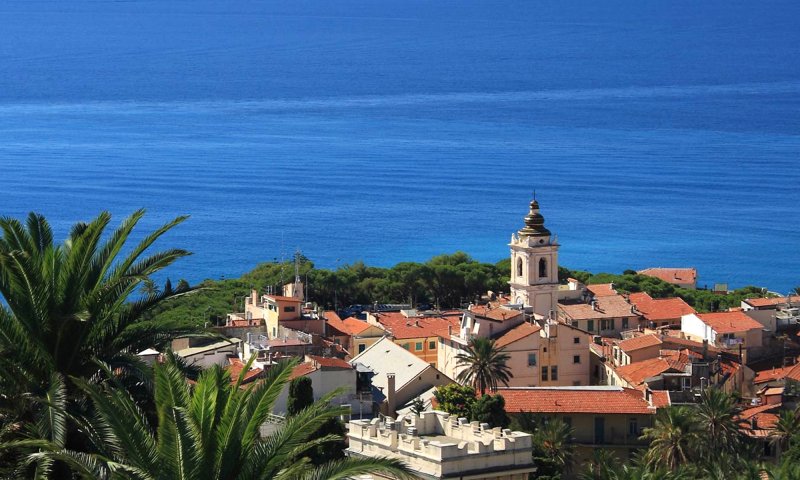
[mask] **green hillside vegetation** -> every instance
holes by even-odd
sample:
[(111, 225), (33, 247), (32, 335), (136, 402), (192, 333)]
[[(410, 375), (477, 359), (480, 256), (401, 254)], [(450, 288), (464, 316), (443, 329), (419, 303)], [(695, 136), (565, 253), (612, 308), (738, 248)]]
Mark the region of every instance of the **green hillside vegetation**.
[[(488, 291), (507, 292), (511, 260), (505, 259), (493, 264), (476, 261), (463, 251), (434, 257), (426, 262), (401, 262), (390, 268), (373, 267), (360, 262), (342, 266), (335, 270), (315, 268), (312, 261), (300, 256), (298, 272), (306, 287), (307, 298), (328, 309), (343, 308), (353, 304), (398, 303), (417, 305), (426, 304), (443, 308), (457, 308), (476, 300)], [(238, 279), (206, 280), (200, 283), (194, 293), (169, 300), (157, 312), (158, 317), (165, 320), (192, 319), (199, 325), (220, 323), (228, 312), (243, 311), (243, 300), (253, 287), (263, 294), (269, 286), (279, 293), (281, 285), (292, 281), (295, 274), (294, 262), (264, 262)], [(691, 290), (680, 288), (658, 279), (637, 274), (630, 269), (621, 274), (595, 273), (559, 267), (559, 281), (565, 284), (570, 276), (588, 284), (611, 283), (621, 293), (646, 292), (655, 298), (680, 297), (700, 312), (717, 311), (739, 306), (742, 299), (764, 296), (764, 289), (752, 285), (738, 289), (727, 295), (716, 294), (707, 290)]]

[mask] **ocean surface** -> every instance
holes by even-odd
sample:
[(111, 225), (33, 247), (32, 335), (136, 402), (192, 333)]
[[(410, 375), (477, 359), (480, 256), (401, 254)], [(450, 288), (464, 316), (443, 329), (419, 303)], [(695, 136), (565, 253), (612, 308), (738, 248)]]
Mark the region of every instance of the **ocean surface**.
[(290, 257), (297, 248), (323, 268), (360, 261), (385, 266), (461, 249), (486, 262), (505, 258), (511, 233), (520, 228), (534, 189), (549, 227), (561, 241), (560, 263), (571, 268), (613, 272), (652, 266), (696, 266), (700, 285), (727, 282), (733, 287), (755, 283), (783, 293), (800, 282), (800, 1), (489, 1), (409, 0), (177, 1), (3, 0), (0, 4), (0, 215), (22, 217), (30, 210), (44, 213), (63, 239), (72, 223), (109, 209), (118, 221), (140, 206), (148, 209), (143, 232), (181, 213), (192, 217), (159, 244), (190, 249), (195, 254), (170, 269), (170, 277), (196, 280), (240, 275), (259, 262)]

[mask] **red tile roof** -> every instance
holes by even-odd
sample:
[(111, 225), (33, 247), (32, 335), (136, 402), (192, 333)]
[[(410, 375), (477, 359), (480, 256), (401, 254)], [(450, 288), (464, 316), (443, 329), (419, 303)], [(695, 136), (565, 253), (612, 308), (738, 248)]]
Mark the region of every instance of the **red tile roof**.
[(350, 370), (353, 368), (349, 363), (341, 359), (337, 358), (329, 358), (318, 356), (308, 355), (309, 358), (320, 367), (324, 369), (329, 368), (347, 369)]
[(558, 304), (560, 310), (571, 320), (596, 319), (627, 317), (638, 317), (638, 314), (632, 312), (632, 307), (621, 295), (610, 295), (595, 298), (595, 309), (589, 304), (580, 303), (570, 304)]
[(319, 369), (311, 362), (305, 362), (297, 365), (293, 368), (291, 373), (289, 377), (290, 380), (309, 374)]
[(800, 363), (797, 363), (786, 372), (785, 377), (786, 378), (796, 381), (800, 382)]
[(770, 436), (772, 434), (779, 419), (777, 412), (783, 404), (764, 405), (751, 408), (742, 411), (737, 417), (739, 427), (742, 432), (751, 437), (762, 438)]
[(500, 337), (496, 339), (495, 346), (498, 348), (502, 348), (524, 338), (525, 338), (540, 331), (542, 327), (526, 322), (524, 322), (519, 325), (503, 333)]
[(666, 359), (662, 358), (654, 358), (637, 362), (616, 368), (615, 371), (620, 377), (624, 379), (630, 384), (636, 386), (642, 384), (648, 379), (659, 375), (670, 370), (674, 370)]
[(482, 305), (472, 305), (469, 310), (477, 316), (495, 320), (504, 321), (514, 319), (523, 314), (521, 311), (500, 307), (502, 306)]
[(794, 366), (789, 366), (785, 367), (779, 368), (774, 368), (767, 370), (756, 372), (754, 380), (754, 384), (768, 383), (767, 382), (780, 380), (786, 377), (790, 370), (791, 371)]
[(788, 297), (755, 298), (746, 299), (745, 302), (754, 307), (760, 307), (775, 306), (785, 304), (789, 302), (793, 303), (800, 302), (800, 296), (792, 296)]
[(662, 344), (662, 341), (659, 335), (653, 334), (649, 334), (647, 335), (642, 335), (623, 340), (618, 343), (618, 347), (623, 351), (627, 353)]
[[(367, 329), (372, 325), (364, 321), (351, 317), (349, 317), (343, 320), (339, 319), (338, 315), (334, 316), (328, 316), (326, 311), (326, 319), (328, 326), (333, 328), (341, 334), (351, 336), (357, 335)], [(335, 332), (331, 332), (331, 334), (335, 334)]]
[(655, 410), (643, 397), (642, 392), (634, 389), (615, 387), (581, 387), (539, 388), (499, 388), (496, 393), (504, 396), (507, 412), (511, 413), (526, 412), (539, 413), (635, 414), (654, 414)]
[(724, 312), (697, 314), (698, 317), (706, 324), (710, 326), (719, 334), (742, 332), (755, 329), (763, 329), (762, 325), (741, 311), (734, 311), (730, 312)]
[[(684, 347), (696, 353), (702, 353), (704, 348), (704, 343), (669, 335), (665, 335), (661, 337), (664, 347), (664, 348), (677, 346)], [(711, 353), (716, 353), (720, 351), (720, 349), (710, 344), (705, 347)]]
[[(228, 357), (229, 364), (225, 369), (230, 373), (231, 383), (235, 383), (242, 371), (245, 365), (239, 358)], [(248, 383), (262, 374), (263, 370), (260, 368), (256, 368), (248, 370), (243, 379), (242, 384)]]
[(669, 396), (669, 392), (664, 390), (652, 390), (651, 393), (651, 401), (652, 405), (656, 408), (665, 408), (671, 406), (671, 401)]
[(675, 284), (686, 284), (695, 283), (697, 278), (697, 272), (695, 268), (665, 268), (660, 267), (656, 268), (650, 268), (636, 272), (642, 275), (658, 278), (668, 283)]
[(617, 292), (613, 288), (613, 283), (606, 283), (604, 284), (598, 284), (586, 285), (586, 288), (596, 297), (617, 295)]
[(424, 338), (441, 336), (442, 337), (447, 337), (449, 328), (456, 332), (460, 327), (460, 311), (455, 311), (451, 312), (445, 312), (440, 316), (429, 316), (407, 317), (400, 312), (388, 312), (375, 314), (377, 321), (396, 339)]
[(681, 316), (697, 312), (681, 298), (654, 299), (648, 294), (644, 292), (639, 293), (633, 293), (629, 295), (629, 301), (634, 304), (637, 310), (641, 312), (646, 319), (652, 321), (677, 320), (679, 321)]

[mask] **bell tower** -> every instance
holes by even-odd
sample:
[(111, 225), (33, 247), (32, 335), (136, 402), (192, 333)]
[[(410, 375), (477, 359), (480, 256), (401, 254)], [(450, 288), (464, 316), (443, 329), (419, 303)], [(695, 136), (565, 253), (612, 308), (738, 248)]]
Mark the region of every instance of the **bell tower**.
[(511, 291), (512, 302), (532, 307), (535, 313), (546, 317), (557, 309), (558, 277), (558, 253), (559, 245), (551, 233), (544, 225), (544, 218), (541, 214), (538, 202), (535, 198), (530, 203), (530, 210), (524, 219), (524, 227), (512, 235), (510, 244), (511, 262), (511, 274), (509, 283)]

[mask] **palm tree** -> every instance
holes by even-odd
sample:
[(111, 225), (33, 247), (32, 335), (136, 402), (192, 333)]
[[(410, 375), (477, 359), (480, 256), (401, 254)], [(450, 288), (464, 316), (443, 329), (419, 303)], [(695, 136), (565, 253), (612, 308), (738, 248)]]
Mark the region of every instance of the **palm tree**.
[(534, 460), (537, 465), (537, 478), (546, 479), (560, 479), (562, 474), (570, 469), (574, 453), (574, 446), (571, 442), (573, 431), (563, 420), (556, 418), (540, 423), (533, 433), (533, 454)]
[(771, 440), (779, 449), (779, 453), (788, 450), (791, 446), (792, 440), (800, 431), (800, 414), (797, 409), (781, 411), (774, 428)]
[(698, 423), (694, 412), (687, 407), (681, 406), (667, 408), (657, 413), (654, 426), (649, 428), (645, 428), (642, 439), (650, 441), (650, 446), (645, 455), (646, 462), (652, 468), (665, 468), (673, 472), (679, 467), (686, 464), (692, 459), (692, 455), (700, 441), (698, 433)]
[(228, 373), (217, 366), (205, 370), (192, 388), (173, 360), (155, 367), (155, 388), (156, 422), (151, 423), (126, 390), (107, 383), (95, 384), (82, 380), (77, 381), (88, 395), (96, 411), (96, 417), (82, 421), (82, 427), (91, 433), (96, 453), (81, 453), (53, 446), (31, 456), (32, 461), (64, 461), (82, 478), (156, 480), (254, 479), (299, 480), (326, 480), (347, 479), (370, 473), (387, 474), (399, 479), (414, 478), (400, 461), (386, 458), (342, 459), (314, 466), (306, 456), (308, 450), (341, 438), (332, 435), (314, 439), (312, 435), (326, 422), (347, 412), (347, 408), (333, 407), (328, 404), (331, 394), (289, 418), (271, 435), (262, 438), (260, 431), (276, 400), (286, 385), (295, 362), (282, 362), (270, 369), (265, 379), (243, 388), (241, 383), (253, 359), (232, 382)]
[(697, 418), (702, 437), (706, 445), (707, 453), (717, 455), (723, 452), (736, 452), (741, 440), (741, 435), (735, 421), (735, 401), (733, 397), (716, 388), (708, 388), (703, 391), (700, 402), (697, 407)]
[(8, 307), (0, 306), (0, 390), (6, 393), (40, 395), (47, 391), (54, 372), (67, 380), (66, 388), (70, 391), (69, 378), (89, 378), (99, 372), (97, 361), (118, 369), (140, 370), (142, 365), (135, 355), (141, 350), (166, 344), (177, 336), (197, 332), (197, 327), (187, 321), (158, 322), (146, 319), (146, 314), (167, 298), (186, 292), (187, 288), (170, 289), (128, 300), (144, 282), (148, 282), (153, 275), (189, 253), (178, 248), (144, 256), (157, 239), (187, 217), (179, 217), (146, 236), (135, 246), (127, 246), (127, 240), (144, 213), (141, 209), (129, 217), (115, 231), (103, 235), (112, 217), (106, 211), (89, 223), (76, 223), (64, 244), (56, 245), (48, 222), (41, 215), (29, 214), (26, 226), (14, 219), (0, 217), (0, 293)]
[(511, 357), (502, 350), (495, 347), (495, 340), (475, 337), (470, 340), (464, 353), (460, 353), (456, 357), (458, 367), (467, 367), (458, 374), (457, 379), (460, 383), (471, 385), (483, 395), (488, 388), (493, 392), (497, 391), (499, 381), (507, 386), (509, 380), (513, 375), (506, 363)]
[(148, 234), (137, 244), (129, 246), (127, 240), (145, 212), (141, 210), (128, 217), (116, 230), (105, 232), (112, 217), (106, 211), (90, 222), (75, 224), (64, 244), (54, 244), (51, 227), (43, 216), (31, 213), (25, 225), (16, 219), (0, 218), (0, 294), (5, 303), (0, 302), (0, 425), (3, 434), (0, 440), (16, 448), (44, 439), (61, 446), (83, 445), (76, 432), (54, 406), (67, 403), (72, 414), (83, 407), (82, 394), (74, 379), (97, 379), (103, 368), (114, 369), (119, 381), (139, 386), (151, 383), (152, 376), (136, 354), (146, 348), (163, 346), (177, 336), (196, 333), (198, 328), (188, 321), (153, 321), (146, 316), (164, 300), (187, 291), (188, 287), (164, 289), (158, 294), (140, 295), (136, 292), (143, 282), (189, 252), (173, 249), (151, 254), (146, 253), (156, 240), (186, 218), (179, 217)]

